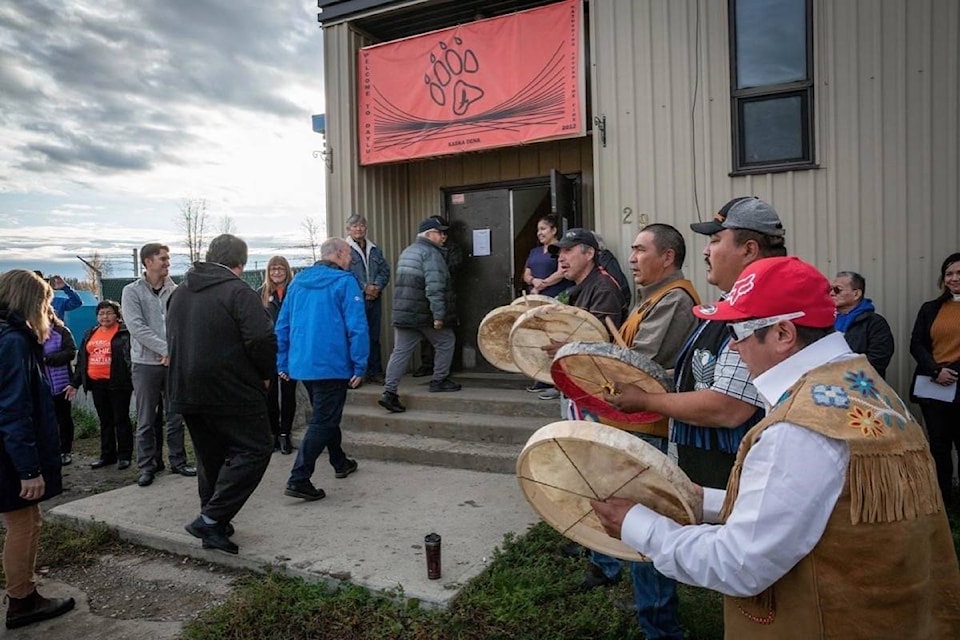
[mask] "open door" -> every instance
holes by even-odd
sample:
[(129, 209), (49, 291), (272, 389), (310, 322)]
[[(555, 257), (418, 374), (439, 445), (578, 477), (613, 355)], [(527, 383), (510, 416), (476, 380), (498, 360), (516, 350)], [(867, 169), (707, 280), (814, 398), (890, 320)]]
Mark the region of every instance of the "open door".
[(578, 176), (569, 177), (552, 168), (550, 175), (551, 211), (559, 217), (562, 222), (560, 230), (561, 234), (570, 228), (580, 227), (582, 223), (577, 198), (579, 191)]

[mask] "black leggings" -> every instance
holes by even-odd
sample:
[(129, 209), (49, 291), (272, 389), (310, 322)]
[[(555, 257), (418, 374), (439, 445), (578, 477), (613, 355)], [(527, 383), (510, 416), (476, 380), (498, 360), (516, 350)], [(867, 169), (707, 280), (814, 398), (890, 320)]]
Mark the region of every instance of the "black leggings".
[(929, 438), (931, 453), (935, 463), (938, 482), (943, 499), (945, 504), (950, 505), (952, 501), (952, 495), (954, 468), (952, 457), (952, 450), (955, 446), (960, 452), (960, 403), (949, 403), (933, 400), (926, 400), (920, 405)]
[(72, 405), (71, 401), (67, 400), (65, 392), (53, 395), (53, 402), (57, 421), (59, 429), (60, 445), (60, 453), (71, 453), (75, 431), (75, 427), (72, 415)]

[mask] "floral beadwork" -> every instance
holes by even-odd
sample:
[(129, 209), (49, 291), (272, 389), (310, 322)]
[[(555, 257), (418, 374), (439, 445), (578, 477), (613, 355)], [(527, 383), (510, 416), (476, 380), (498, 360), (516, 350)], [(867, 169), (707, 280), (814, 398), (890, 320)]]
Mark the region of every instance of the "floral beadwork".
[(843, 387), (835, 385), (819, 384), (813, 386), (811, 391), (814, 402), (818, 405), (832, 407), (845, 408), (849, 408), (849, 397)]
[(850, 419), (849, 426), (860, 430), (863, 435), (870, 437), (877, 437), (883, 435), (883, 423), (875, 413), (870, 409), (863, 409), (858, 406), (852, 408), (848, 415)]
[(879, 395), (876, 388), (874, 380), (867, 375), (862, 369), (855, 372), (849, 371), (845, 374), (844, 379), (851, 384), (849, 387), (851, 391), (858, 392), (865, 398), (879, 399)]

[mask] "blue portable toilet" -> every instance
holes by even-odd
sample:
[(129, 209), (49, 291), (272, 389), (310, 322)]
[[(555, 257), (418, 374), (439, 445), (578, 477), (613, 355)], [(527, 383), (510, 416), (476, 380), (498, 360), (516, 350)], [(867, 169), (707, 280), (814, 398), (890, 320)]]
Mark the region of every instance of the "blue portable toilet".
[[(79, 308), (68, 311), (65, 314), (64, 322), (73, 334), (79, 349), (79, 344), (87, 330), (97, 324), (96, 313), (96, 306), (99, 301), (91, 292), (83, 290), (75, 290), (81, 299), (82, 304)], [(67, 297), (62, 291), (55, 291), (55, 297)]]

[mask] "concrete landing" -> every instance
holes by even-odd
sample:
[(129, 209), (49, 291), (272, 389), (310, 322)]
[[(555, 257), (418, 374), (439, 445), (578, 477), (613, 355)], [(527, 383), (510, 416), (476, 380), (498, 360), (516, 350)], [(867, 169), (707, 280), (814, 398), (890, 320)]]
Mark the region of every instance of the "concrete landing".
[[(374, 590), (402, 589), (404, 596), (416, 598), (429, 606), (445, 607), (465, 583), (480, 573), (507, 532), (522, 533), (539, 520), (522, 496), (514, 476), (502, 474), (372, 460), (358, 458), (359, 472), (338, 481), (325, 457), (320, 458), (313, 482), (327, 492), (327, 498), (311, 503), (282, 495), (295, 456), (274, 455), (262, 482), (234, 522), (240, 555), (201, 549), (201, 543), (182, 528), (199, 513), (196, 479), (161, 473), (151, 487), (130, 486), (58, 506), (47, 515), (54, 520), (104, 523), (126, 540), (149, 547), (222, 564), (261, 571), (272, 566), (289, 575), (316, 582), (345, 580)], [(433, 531), (442, 535), (442, 579), (428, 581), (422, 538)]]

